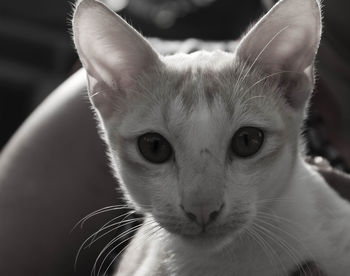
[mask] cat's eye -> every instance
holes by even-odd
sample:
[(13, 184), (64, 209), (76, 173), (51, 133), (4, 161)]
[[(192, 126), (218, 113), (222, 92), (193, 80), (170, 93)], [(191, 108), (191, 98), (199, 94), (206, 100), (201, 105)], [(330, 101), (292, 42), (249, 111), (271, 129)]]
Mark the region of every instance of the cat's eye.
[(249, 157), (253, 155), (258, 152), (262, 145), (264, 140), (264, 133), (261, 129), (254, 127), (243, 127), (239, 129), (238, 129), (234, 135), (232, 139), (231, 145), (231, 149), (235, 155), (239, 156), (240, 157)]
[(150, 162), (158, 164), (163, 163), (167, 161), (171, 158), (173, 152), (170, 143), (161, 135), (157, 133), (153, 132), (149, 132), (142, 135), (138, 138), (138, 147), (140, 152), (145, 159)]

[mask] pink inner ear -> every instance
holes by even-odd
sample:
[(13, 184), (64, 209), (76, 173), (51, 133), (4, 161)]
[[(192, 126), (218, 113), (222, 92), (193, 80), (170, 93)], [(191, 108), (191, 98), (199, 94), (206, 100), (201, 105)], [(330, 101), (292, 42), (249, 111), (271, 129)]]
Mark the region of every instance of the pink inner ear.
[(294, 108), (299, 110), (303, 108), (312, 90), (314, 80), (313, 77), (313, 64), (318, 47), (321, 33), (320, 10), (317, 0), (281, 0), (247, 33), (238, 46), (236, 51), (236, 55), (238, 59), (248, 64), (250, 68), (256, 66), (261, 70), (274, 77), (280, 84), (280, 90), (288, 103)]
[(88, 75), (87, 78), (88, 81), (89, 97), (93, 103), (95, 108), (96, 108), (100, 111), (99, 112), (103, 118), (109, 118), (113, 113), (113, 104), (106, 104), (109, 103), (107, 102), (112, 103), (114, 99), (113, 94), (111, 88), (104, 83), (105, 82), (100, 82), (91, 76)]
[(237, 49), (236, 54), (242, 60), (251, 63), (255, 63), (262, 64), (265, 71), (272, 73), (284, 70), (302, 72), (313, 64), (314, 58), (319, 44), (321, 24), (320, 23), (320, 12), (318, 4), (316, 0), (284, 0), (275, 5), (268, 14), (263, 17), (242, 40)]
[(279, 83), (279, 87), (281, 92), (285, 98), (288, 104), (295, 109), (299, 110), (303, 108), (313, 88), (313, 84), (307, 75), (302, 73), (286, 73), (280, 74), (277, 78)]
[(84, 0), (78, 4), (73, 17), (73, 25), (74, 41), (81, 61), (88, 74), (90, 95), (92, 101), (100, 112), (102, 109), (104, 114), (111, 108), (112, 103), (111, 99), (115, 98), (123, 96), (122, 92), (128, 91), (133, 87), (135, 80), (138, 76), (147, 72), (148, 68), (158, 65), (160, 62), (158, 56), (153, 50), (147, 41), (121, 18), (103, 4), (97, 1), (89, 0)]

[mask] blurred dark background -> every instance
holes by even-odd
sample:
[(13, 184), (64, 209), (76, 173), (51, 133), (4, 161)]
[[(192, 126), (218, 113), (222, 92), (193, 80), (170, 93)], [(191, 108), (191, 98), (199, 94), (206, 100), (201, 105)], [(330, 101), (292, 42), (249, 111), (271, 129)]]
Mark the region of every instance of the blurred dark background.
[[(30, 1), (20, 0), (0, 0), (0, 89), (1, 93), (0, 106), (0, 150), (13, 133), (31, 112), (48, 94), (79, 67), (73, 45), (70, 38), (70, 25), (69, 21), (74, 1), (60, 0), (34, 0)], [(142, 33), (147, 36), (154, 36), (169, 39), (182, 39), (192, 37), (208, 40), (231, 40), (239, 37), (246, 27), (250, 23), (264, 12), (263, 6), (260, 0), (241, 1), (230, 0), (115, 0), (103, 1), (117, 11)]]

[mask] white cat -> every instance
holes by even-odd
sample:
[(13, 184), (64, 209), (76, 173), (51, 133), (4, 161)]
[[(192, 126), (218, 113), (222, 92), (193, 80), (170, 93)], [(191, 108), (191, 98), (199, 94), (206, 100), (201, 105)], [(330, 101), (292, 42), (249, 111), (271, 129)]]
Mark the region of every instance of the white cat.
[(97, 114), (110, 154), (113, 169), (130, 204), (145, 215), (146, 219), (128, 248), (118, 269), (117, 275), (211, 275), (286, 275), (305, 261), (313, 261), (328, 275), (350, 275), (350, 204), (341, 199), (310, 166), (303, 161), (303, 145), (300, 133), (314, 83), (313, 66), (321, 35), (321, 19), (319, 3), (315, 0), (281, 0), (243, 37), (234, 53), (200, 51), (190, 54), (178, 54), (170, 56), (159, 56), (146, 40), (118, 16), (101, 3), (93, 0), (78, 1), (73, 20), (74, 41), (87, 75), (89, 95)]

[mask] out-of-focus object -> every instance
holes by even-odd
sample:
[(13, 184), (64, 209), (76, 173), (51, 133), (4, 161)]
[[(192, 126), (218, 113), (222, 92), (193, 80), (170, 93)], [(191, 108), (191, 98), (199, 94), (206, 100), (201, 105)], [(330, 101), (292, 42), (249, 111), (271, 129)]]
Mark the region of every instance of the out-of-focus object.
[(0, 92), (1, 97), (0, 106), (0, 123), (1, 127), (0, 144), (0, 149), (28, 114), (58, 85), (69, 75), (76, 58), (70, 39), (67, 18), (72, 5), (67, 2), (38, 0), (32, 1), (23, 1), (1, 0), (0, 5)]
[(134, 13), (138, 16), (146, 20), (153, 22), (157, 26), (161, 28), (169, 28), (175, 23), (176, 19), (184, 16), (210, 4), (218, 0), (172, 0), (131, 0), (129, 6), (129, 10)]
[(245, 28), (262, 13), (263, 9), (260, 0), (241, 1), (223, 0), (129, 0), (127, 7), (122, 11), (121, 15), (131, 22), (134, 27), (140, 29), (145, 36), (160, 37), (164, 39), (175, 39), (198, 38), (206, 40), (228, 40), (237, 39)]
[(278, 1), (276, 0), (261, 0), (261, 1), (263, 4), (266, 10), (268, 10)]
[(113, 10), (117, 12), (121, 11), (122, 10), (128, 5), (129, 1), (130, 0), (102, 0), (102, 2), (106, 4), (108, 6)]

